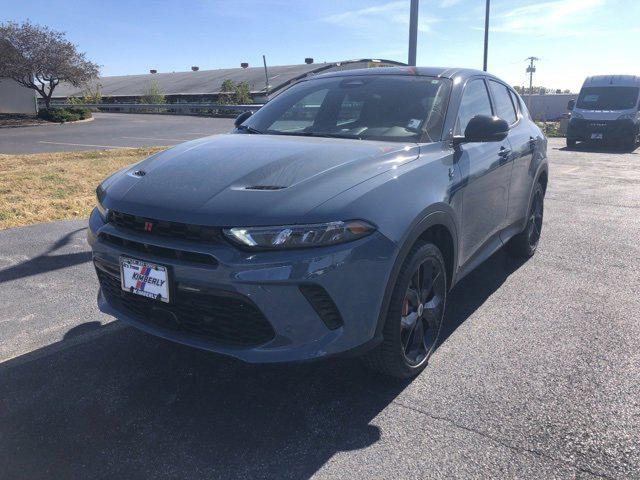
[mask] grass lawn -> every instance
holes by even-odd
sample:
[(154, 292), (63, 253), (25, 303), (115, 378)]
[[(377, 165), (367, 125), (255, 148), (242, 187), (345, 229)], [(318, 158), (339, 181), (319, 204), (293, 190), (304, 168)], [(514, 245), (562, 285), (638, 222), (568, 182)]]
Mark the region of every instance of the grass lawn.
[(20, 155), (12, 155), (0, 154), (0, 229), (8, 228), (61, 219), (83, 218), (88, 216), (95, 203), (95, 189), (100, 182), (111, 173), (125, 166), (136, 162), (166, 147), (122, 149), (102, 151), (67, 152)]

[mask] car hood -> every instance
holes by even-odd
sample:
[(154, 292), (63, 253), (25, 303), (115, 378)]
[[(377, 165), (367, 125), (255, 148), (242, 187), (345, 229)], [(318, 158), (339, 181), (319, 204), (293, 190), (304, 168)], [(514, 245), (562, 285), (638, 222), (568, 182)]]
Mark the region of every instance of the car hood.
[(154, 155), (143, 161), (114, 175), (102, 184), (107, 193), (103, 203), (108, 208), (151, 218), (188, 223), (219, 226), (242, 225), (267, 225), (288, 222), (304, 222), (310, 220), (305, 215), (316, 206), (363, 181), (416, 158), (420, 147), (414, 143), (367, 141), (348, 139), (247, 134), (229, 134), (209, 137), (185, 143)]

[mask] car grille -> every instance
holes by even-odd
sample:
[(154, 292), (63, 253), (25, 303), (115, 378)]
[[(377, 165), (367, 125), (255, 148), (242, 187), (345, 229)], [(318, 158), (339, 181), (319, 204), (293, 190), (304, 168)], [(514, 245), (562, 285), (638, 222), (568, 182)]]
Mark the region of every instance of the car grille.
[(148, 325), (170, 331), (174, 331), (223, 344), (238, 346), (254, 346), (263, 344), (274, 338), (275, 333), (271, 325), (257, 307), (245, 297), (225, 292), (182, 291), (177, 284), (171, 294), (171, 303), (165, 303), (123, 291), (121, 287), (119, 268), (98, 260), (94, 260), (96, 270), (102, 291), (109, 302), (117, 309)]
[(109, 215), (109, 222), (118, 227), (127, 230), (148, 234), (157, 235), (179, 239), (210, 243), (221, 243), (222, 239), (220, 230), (216, 227), (212, 227), (159, 220), (128, 214), (116, 211), (111, 211)]
[(129, 251), (133, 251), (148, 255), (168, 259), (208, 265), (217, 266), (218, 262), (213, 256), (206, 254), (178, 249), (163, 247), (131, 240), (107, 233), (99, 233), (100, 240), (114, 247), (120, 247)]

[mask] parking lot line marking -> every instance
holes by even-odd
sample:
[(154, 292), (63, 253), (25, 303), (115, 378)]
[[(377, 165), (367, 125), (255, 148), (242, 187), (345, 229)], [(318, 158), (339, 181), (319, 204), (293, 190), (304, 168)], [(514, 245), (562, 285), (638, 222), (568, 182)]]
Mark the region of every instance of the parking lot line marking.
[(75, 146), (93, 147), (104, 148), (108, 148), (115, 149), (119, 148), (134, 149), (138, 147), (120, 146), (112, 146), (100, 145), (86, 144), (68, 143), (58, 142), (42, 141), (37, 142), (39, 143), (56, 145)]
[(124, 136), (120, 138), (122, 138), (126, 139), (143, 140), (150, 140), (171, 141), (176, 141), (183, 142), (191, 140), (192, 139), (180, 139), (164, 138), (144, 137), (132, 137)]

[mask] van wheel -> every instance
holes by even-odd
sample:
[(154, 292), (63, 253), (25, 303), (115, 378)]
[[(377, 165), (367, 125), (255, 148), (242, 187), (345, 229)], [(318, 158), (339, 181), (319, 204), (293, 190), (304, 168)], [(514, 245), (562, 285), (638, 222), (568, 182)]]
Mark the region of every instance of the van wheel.
[(383, 343), (365, 355), (364, 360), (368, 366), (384, 374), (404, 379), (416, 376), (426, 367), (429, 358), (436, 349), (442, 328), (447, 294), (447, 282), (445, 264), (440, 250), (433, 244), (421, 240), (412, 248), (400, 270), (393, 291), (383, 330)]
[(571, 150), (576, 148), (576, 144), (577, 144), (576, 140), (567, 138), (566, 141), (566, 145), (567, 149)]
[(638, 137), (635, 135), (630, 138), (624, 143), (624, 149), (632, 152), (635, 150), (637, 143)]
[(506, 249), (509, 254), (515, 257), (526, 258), (533, 256), (537, 248), (542, 231), (544, 207), (544, 191), (541, 184), (537, 183), (534, 189), (534, 193), (527, 219), (527, 223), (525, 229), (520, 233), (511, 238), (506, 245)]

